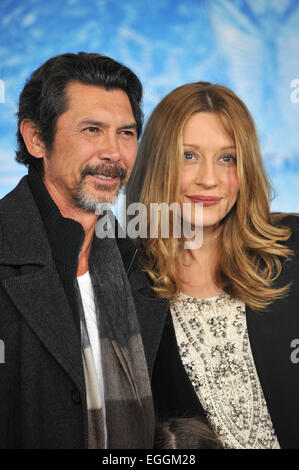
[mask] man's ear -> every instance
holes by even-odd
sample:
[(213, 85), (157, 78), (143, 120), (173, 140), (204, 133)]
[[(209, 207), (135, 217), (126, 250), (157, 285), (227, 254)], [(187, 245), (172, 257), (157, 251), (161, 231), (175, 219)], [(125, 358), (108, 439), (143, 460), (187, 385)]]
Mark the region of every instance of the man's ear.
[(45, 144), (41, 141), (38, 130), (34, 122), (29, 119), (23, 119), (20, 126), (20, 131), (28, 151), (31, 155), (37, 158), (41, 158), (45, 157)]

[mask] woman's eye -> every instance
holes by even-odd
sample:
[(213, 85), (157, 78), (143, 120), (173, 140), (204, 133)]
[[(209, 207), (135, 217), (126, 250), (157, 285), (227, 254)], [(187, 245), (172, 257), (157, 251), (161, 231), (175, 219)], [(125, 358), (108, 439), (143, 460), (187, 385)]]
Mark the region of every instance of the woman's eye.
[(184, 159), (187, 160), (193, 160), (191, 159), (195, 158), (194, 154), (190, 152), (184, 152)]
[(234, 156), (227, 154), (229, 155), (224, 155), (219, 159), (226, 163), (232, 163), (236, 162), (236, 158)]

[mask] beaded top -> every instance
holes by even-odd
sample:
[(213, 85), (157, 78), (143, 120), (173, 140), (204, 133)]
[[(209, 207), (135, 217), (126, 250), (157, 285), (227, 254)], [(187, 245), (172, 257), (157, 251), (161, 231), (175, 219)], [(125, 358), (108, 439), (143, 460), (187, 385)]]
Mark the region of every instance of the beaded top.
[(247, 449), (265, 449), (280, 448), (271, 420), (263, 393), (255, 367), (249, 340), (246, 321), (245, 305), (241, 300), (235, 299), (224, 293), (208, 299), (199, 299), (180, 294), (171, 302), (171, 310), (178, 344), (182, 360), (186, 370), (210, 422), (226, 448)]

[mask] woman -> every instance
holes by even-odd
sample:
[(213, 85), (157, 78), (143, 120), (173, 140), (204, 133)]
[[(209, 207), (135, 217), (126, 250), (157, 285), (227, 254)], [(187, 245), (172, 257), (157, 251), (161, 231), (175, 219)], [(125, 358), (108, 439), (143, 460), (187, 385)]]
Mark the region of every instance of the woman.
[[(140, 261), (153, 282), (155, 294), (169, 299), (176, 337), (182, 361), (208, 419), (227, 448), (299, 448), (299, 435), (297, 429), (299, 418), (299, 365), (292, 358), (292, 341), (299, 338), (299, 265), (297, 255), (299, 244), (299, 219), (296, 215), (271, 214), (269, 208), (271, 187), (263, 166), (254, 124), (245, 104), (230, 90), (224, 87), (203, 82), (181, 86), (173, 91), (161, 101), (152, 114), (145, 129), (135, 167), (127, 189), (127, 203), (139, 201), (145, 205), (149, 215), (151, 203), (187, 203), (191, 205), (190, 217), (182, 215), (182, 222), (188, 220), (194, 228), (198, 228), (194, 210), (201, 205), (203, 213), (203, 242), (201, 247), (186, 250), (184, 237), (156, 238), (140, 238)], [(148, 229), (151, 222), (148, 216)]]

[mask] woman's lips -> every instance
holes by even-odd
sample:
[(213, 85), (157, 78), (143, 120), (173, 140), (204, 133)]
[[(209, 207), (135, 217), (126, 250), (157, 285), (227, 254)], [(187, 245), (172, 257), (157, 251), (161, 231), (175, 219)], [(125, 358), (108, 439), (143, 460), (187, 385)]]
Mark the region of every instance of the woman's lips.
[(187, 198), (191, 200), (194, 204), (199, 203), (203, 205), (203, 207), (207, 207), (218, 204), (222, 198), (221, 197), (213, 196), (205, 196), (198, 195), (194, 196), (187, 196)]

